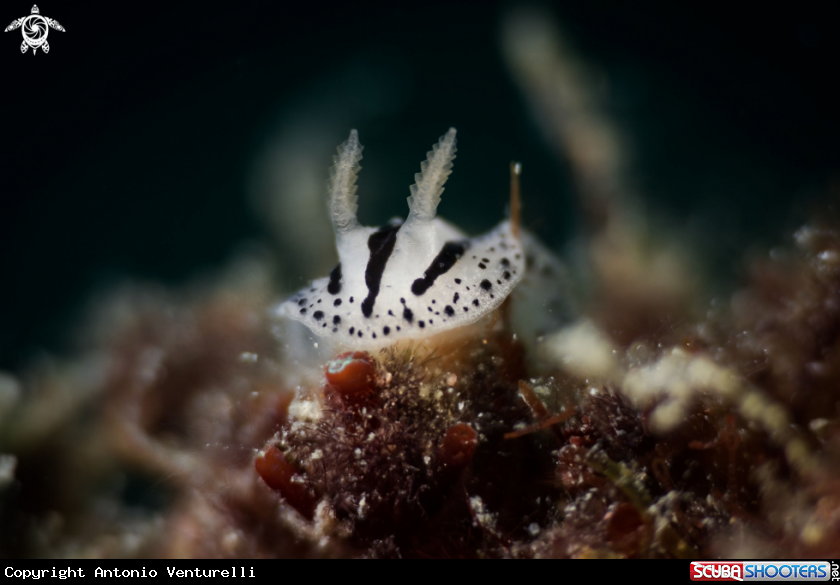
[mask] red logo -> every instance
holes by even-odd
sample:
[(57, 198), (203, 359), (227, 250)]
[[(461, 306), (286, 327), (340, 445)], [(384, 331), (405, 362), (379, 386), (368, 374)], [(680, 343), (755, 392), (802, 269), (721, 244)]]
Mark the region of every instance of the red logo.
[(739, 562), (700, 562), (696, 561), (691, 563), (690, 574), (691, 581), (742, 581), (744, 577), (744, 572), (743, 563)]

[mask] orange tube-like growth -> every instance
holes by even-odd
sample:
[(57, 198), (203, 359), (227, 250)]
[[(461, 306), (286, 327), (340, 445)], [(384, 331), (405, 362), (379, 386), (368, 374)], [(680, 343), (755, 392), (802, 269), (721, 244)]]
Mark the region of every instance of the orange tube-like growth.
[(325, 369), (325, 373), (330, 389), (340, 396), (343, 401), (357, 404), (363, 402), (373, 394), (374, 390), (376, 368), (372, 358), (367, 352), (356, 351), (354, 352), (346, 352), (329, 361)]
[(267, 485), (278, 492), (288, 504), (308, 519), (312, 519), (316, 504), (316, 497), (303, 484), (294, 480), (294, 476), (302, 474), (295, 466), (287, 461), (282, 453), (275, 445), (267, 449), (263, 455), (255, 460), (255, 469), (260, 476)]

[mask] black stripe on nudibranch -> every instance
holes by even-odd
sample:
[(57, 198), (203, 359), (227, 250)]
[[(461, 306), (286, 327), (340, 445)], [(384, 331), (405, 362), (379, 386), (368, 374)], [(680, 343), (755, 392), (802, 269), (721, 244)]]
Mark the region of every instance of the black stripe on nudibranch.
[(341, 263), (338, 263), (331, 271), (329, 275), (329, 282), (327, 287), (327, 291), (331, 294), (334, 295), (338, 294), (341, 290), (342, 286), (342, 272)]
[(370, 236), (368, 240), (368, 247), (370, 251), (370, 257), (365, 272), (365, 281), (368, 288), (368, 296), (362, 303), (362, 312), (365, 317), (371, 317), (376, 298), (379, 292), (382, 278), (386, 266), (395, 246), (397, 234), (402, 224), (390, 224), (381, 228)]
[(423, 295), (434, 283), (437, 278), (450, 270), (466, 251), (467, 242), (447, 242), (424, 273), (424, 277), (415, 280), (412, 285), (411, 289), (412, 293), (418, 296)]

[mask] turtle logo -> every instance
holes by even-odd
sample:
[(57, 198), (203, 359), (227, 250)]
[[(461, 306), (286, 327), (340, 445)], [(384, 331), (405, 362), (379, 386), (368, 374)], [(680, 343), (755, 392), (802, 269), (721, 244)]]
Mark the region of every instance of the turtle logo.
[(33, 5), (30, 16), (20, 18), (14, 21), (6, 28), (4, 32), (8, 32), (18, 28), (22, 28), (23, 41), (20, 47), (22, 53), (24, 53), (31, 47), (34, 55), (40, 47), (44, 53), (48, 53), (50, 49), (47, 39), (48, 33), (50, 27), (61, 32), (65, 32), (65, 29), (55, 20), (40, 15), (40, 11), (37, 5)]

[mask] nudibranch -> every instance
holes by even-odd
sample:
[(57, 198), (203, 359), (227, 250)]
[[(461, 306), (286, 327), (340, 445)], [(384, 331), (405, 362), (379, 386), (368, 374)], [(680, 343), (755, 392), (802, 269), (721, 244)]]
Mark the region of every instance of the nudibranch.
[(316, 280), (280, 305), (279, 313), (306, 324), (314, 333), (353, 348), (367, 348), (385, 345), (400, 339), (417, 339), (474, 323), (498, 307), (512, 291), (525, 273), (525, 254), (516, 221), (506, 220), (486, 234), (471, 238), (436, 214), (446, 180), (451, 173), (456, 150), (455, 128), (451, 128), (429, 152), (408, 198), (409, 212), (406, 221), (396, 219), (379, 228), (361, 226), (356, 215), (358, 201), (356, 182), (363, 150), (356, 130), (352, 130), (347, 141), (339, 147), (329, 187), (329, 208), (335, 233), (339, 262), (327, 277)]

